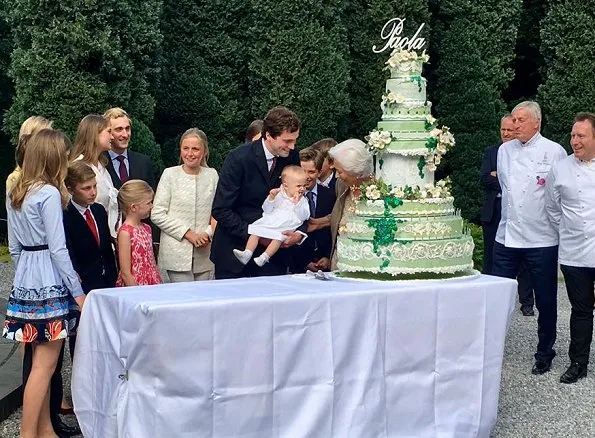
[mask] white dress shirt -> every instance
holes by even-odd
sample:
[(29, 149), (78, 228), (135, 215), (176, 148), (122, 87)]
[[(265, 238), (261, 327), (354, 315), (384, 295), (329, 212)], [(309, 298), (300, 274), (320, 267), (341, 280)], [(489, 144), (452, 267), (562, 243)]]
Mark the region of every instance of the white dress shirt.
[(265, 154), (265, 157), (267, 161), (267, 165), (269, 172), (270, 172), (273, 161), (273, 160), (275, 157), (267, 148), (265, 145), (264, 140), (263, 138), (262, 141), (261, 139), (263, 149)]
[(570, 266), (595, 268), (595, 159), (588, 162), (580, 161), (572, 155), (555, 165), (550, 173), (546, 190), (546, 211), (551, 222), (559, 231), (559, 263)]
[(549, 247), (558, 245), (558, 234), (556, 229), (548, 219), (545, 209), (545, 188), (548, 183), (548, 175), (553, 164), (567, 157), (567, 153), (562, 146), (536, 133), (529, 141), (523, 144), (518, 140), (511, 140), (501, 145), (498, 152), (497, 165), (497, 173), (502, 189), (502, 214), (496, 236), (496, 241), (504, 246), (512, 248), (528, 248)]

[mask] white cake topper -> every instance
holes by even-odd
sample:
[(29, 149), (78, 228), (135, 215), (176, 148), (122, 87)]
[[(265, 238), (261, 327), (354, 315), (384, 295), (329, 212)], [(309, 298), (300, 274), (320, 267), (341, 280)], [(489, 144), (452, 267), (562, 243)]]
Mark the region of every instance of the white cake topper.
[(400, 36), (403, 31), (403, 26), (406, 19), (404, 18), (392, 18), (382, 27), (381, 36), (382, 40), (386, 40), (385, 46), (378, 50), (375, 44), (372, 48), (374, 53), (381, 53), (389, 48), (396, 49), (396, 48), (410, 50), (408, 51), (422, 49), (425, 44), (425, 39), (418, 37), (426, 23), (422, 23), (412, 38), (404, 37)]

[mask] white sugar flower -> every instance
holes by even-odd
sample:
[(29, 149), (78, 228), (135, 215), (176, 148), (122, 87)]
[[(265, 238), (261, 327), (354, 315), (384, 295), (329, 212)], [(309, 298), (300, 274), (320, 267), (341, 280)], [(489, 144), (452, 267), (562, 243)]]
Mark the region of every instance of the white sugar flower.
[(409, 60), (410, 56), (410, 53), (406, 50), (403, 49), (398, 52), (397, 56), (400, 62), (401, 61), (405, 61)]
[(386, 96), (386, 100), (391, 103), (392, 103), (396, 102), (397, 96), (394, 92), (389, 92)]
[(436, 152), (442, 155), (446, 153), (447, 151), (447, 145), (441, 142), (437, 143)]
[(424, 190), (429, 191), (433, 189), (435, 185), (428, 183), (426, 185), (425, 183)]
[(409, 51), (409, 58), (414, 61), (418, 59), (418, 55), (417, 54), (415, 51), (411, 51), (410, 53)]
[(431, 115), (427, 115), (426, 117), (426, 121), (430, 124), (434, 124), (436, 121), (436, 119)]
[(425, 50), (425, 48), (419, 58), (425, 63), (429, 61), (429, 55), (427, 55)]
[(436, 186), (442, 188), (446, 187), (446, 180), (441, 180), (436, 183)]
[(435, 128), (430, 131), (430, 135), (435, 138), (439, 139), (441, 134), (442, 134), (442, 130), (437, 128)]
[(440, 198), (442, 193), (442, 189), (439, 187), (434, 187), (431, 191), (433, 199), (434, 198)]
[(429, 172), (433, 172), (436, 171), (437, 167), (432, 161), (428, 161), (430, 162), (427, 162), (426, 167)]
[(377, 187), (376, 185), (371, 185), (366, 188), (366, 198), (372, 200), (376, 200), (380, 198), (380, 192)]
[(391, 195), (397, 198), (403, 198), (405, 195), (404, 191), (402, 188), (398, 188), (396, 187), (391, 189), (390, 194)]
[(395, 98), (395, 102), (399, 104), (401, 104), (405, 101), (405, 97), (402, 95), (401, 94), (397, 94)]
[(380, 136), (379, 134), (378, 141), (379, 141), (385, 145), (389, 145), (392, 141), (392, 136), (390, 132), (388, 131), (380, 131)]
[(445, 132), (441, 135), (440, 140), (441, 142), (446, 144), (447, 145), (452, 146), (455, 144), (455, 140), (453, 135), (449, 132)]
[(439, 165), (441, 161), (441, 156), (440, 154), (436, 154), (434, 157), (434, 164)]
[(426, 199), (428, 197), (428, 193), (424, 190), (421, 190), (420, 192), (420, 196), (422, 199)]

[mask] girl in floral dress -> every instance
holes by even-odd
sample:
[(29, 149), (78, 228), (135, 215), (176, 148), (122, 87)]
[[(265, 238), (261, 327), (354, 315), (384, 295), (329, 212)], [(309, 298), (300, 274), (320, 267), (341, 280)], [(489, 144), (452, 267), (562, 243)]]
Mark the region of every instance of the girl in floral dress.
[(160, 273), (156, 265), (152, 245), (152, 234), (150, 226), (142, 221), (150, 216), (154, 193), (152, 189), (144, 180), (128, 180), (121, 188), (118, 194), (118, 202), (125, 219), (118, 231), (117, 243), (118, 247), (118, 257), (120, 269), (116, 285), (120, 287), (127, 286), (160, 284), (162, 281)]
[(49, 413), (49, 385), (63, 342), (76, 327), (77, 319), (76, 313), (77, 305), (82, 307), (85, 297), (76, 273), (73, 268), (66, 246), (62, 217), (62, 210), (68, 202), (68, 195), (64, 183), (67, 167), (67, 151), (71, 143), (61, 132), (43, 128), (31, 137), (25, 150), (21, 172), (17, 176), (7, 198), (9, 250), (16, 267), (14, 282), (8, 302), (3, 337), (32, 345), (33, 350), (32, 367), (23, 394), (23, 408), (20, 436), (24, 438), (43, 436), (55, 436)]

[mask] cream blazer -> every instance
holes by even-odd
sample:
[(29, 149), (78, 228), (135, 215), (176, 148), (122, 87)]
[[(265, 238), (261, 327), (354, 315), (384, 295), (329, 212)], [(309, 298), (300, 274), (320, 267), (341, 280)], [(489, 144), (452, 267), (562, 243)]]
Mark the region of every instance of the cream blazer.
[(179, 166), (166, 168), (160, 179), (155, 196), (150, 220), (161, 229), (158, 263), (161, 269), (182, 272), (190, 271), (197, 273), (212, 270), (214, 266), (210, 260), (210, 244), (204, 247), (196, 248), (182, 236), (190, 229), (197, 233), (206, 231), (210, 223), (212, 204), (218, 180), (218, 174), (214, 169), (203, 167), (198, 175), (189, 175)]

